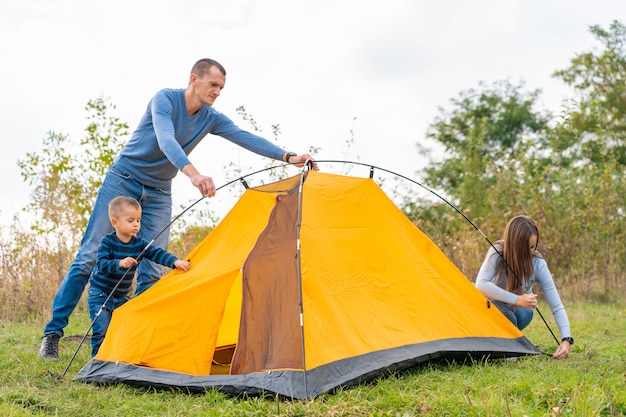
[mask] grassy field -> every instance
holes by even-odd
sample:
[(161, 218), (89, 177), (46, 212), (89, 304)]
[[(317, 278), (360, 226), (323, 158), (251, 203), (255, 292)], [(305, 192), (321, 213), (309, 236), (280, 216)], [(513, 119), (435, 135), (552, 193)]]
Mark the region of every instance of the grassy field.
[[(82, 312), (74, 314), (66, 333), (73, 336), (62, 340), (60, 360), (55, 363), (40, 361), (37, 356), (43, 322), (17, 323), (0, 322), (0, 416), (314, 416), (603, 416), (626, 416), (626, 304), (577, 304), (567, 306), (576, 342), (569, 359), (555, 360), (548, 356), (527, 357), (512, 361), (502, 360), (469, 364), (429, 364), (330, 394), (323, 395), (311, 401), (289, 401), (273, 398), (248, 397), (236, 398), (211, 391), (201, 395), (193, 395), (172, 391), (157, 391), (121, 385), (100, 387), (71, 381), (73, 377), (89, 358), (89, 345), (85, 342), (64, 379), (59, 380), (54, 377), (63, 373), (89, 324), (87, 315)], [(555, 351), (555, 342), (541, 319), (536, 318), (525, 333), (530, 340), (548, 352)], [(546, 305), (540, 308), (554, 332), (559, 334)]]

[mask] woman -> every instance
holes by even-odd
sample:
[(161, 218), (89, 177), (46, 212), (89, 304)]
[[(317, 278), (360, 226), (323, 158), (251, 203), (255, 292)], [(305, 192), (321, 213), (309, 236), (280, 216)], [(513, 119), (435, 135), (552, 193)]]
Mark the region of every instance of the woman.
[(531, 321), (533, 317), (533, 309), (537, 307), (537, 295), (532, 293), (532, 286), (534, 282), (539, 283), (554, 316), (562, 338), (562, 342), (554, 354), (554, 358), (567, 358), (574, 341), (571, 336), (569, 320), (545, 260), (536, 250), (539, 242), (539, 230), (531, 218), (527, 216), (520, 215), (511, 219), (505, 229), (503, 239), (494, 243), (494, 248), (490, 248), (479, 271), (475, 286), (515, 325), (522, 331)]

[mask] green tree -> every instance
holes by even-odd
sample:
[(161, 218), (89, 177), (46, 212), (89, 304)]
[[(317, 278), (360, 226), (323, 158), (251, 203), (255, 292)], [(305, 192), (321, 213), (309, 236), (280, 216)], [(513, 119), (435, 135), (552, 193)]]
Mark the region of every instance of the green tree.
[[(572, 108), (570, 112), (572, 127), (585, 134), (582, 151), (591, 162), (602, 162), (608, 157), (626, 167), (626, 25), (614, 20), (608, 31), (596, 25), (590, 27), (590, 31), (603, 47), (600, 51), (589, 51), (578, 54), (571, 61), (569, 67), (554, 72), (554, 76), (573, 88), (577, 94), (577, 108)], [(614, 155), (609, 157), (607, 151)], [(598, 138), (603, 140), (598, 144)]]
[[(472, 90), (461, 94), (460, 99), (453, 100), (453, 110), (441, 114), (429, 128), (428, 137), (443, 148), (443, 159), (433, 162), (424, 171), (428, 184), (440, 190), (491, 237), (499, 238), (506, 222), (512, 215), (523, 213), (533, 216), (542, 231), (541, 252), (548, 257), (558, 285), (574, 283), (589, 295), (596, 294), (594, 282), (603, 281), (602, 299), (609, 299), (621, 285), (626, 258), (622, 243), (625, 236), (624, 216), (626, 199), (624, 176), (626, 165), (626, 85), (626, 27), (615, 21), (608, 31), (593, 25), (590, 30), (603, 46), (600, 50), (579, 54), (573, 58), (569, 67), (553, 74), (575, 90), (576, 97), (564, 102), (559, 116), (552, 118), (535, 110), (538, 91), (528, 93), (508, 83), (498, 83), (479, 92)], [(407, 206), (416, 222), (428, 219), (434, 222), (431, 227), (450, 233), (445, 239), (447, 247), (453, 249), (451, 257), (457, 265), (468, 263), (467, 253), (477, 236), (460, 227), (440, 223), (450, 221), (438, 205), (420, 204)], [(485, 252), (474, 255), (480, 260)], [(423, 147), (422, 152), (432, 151)]]
[(100, 97), (88, 102), (85, 108), (88, 113), (89, 124), (86, 129), (87, 135), (77, 144), (66, 134), (51, 132), (44, 139), (40, 151), (27, 153), (25, 158), (18, 161), (22, 177), (33, 189), (30, 203), (23, 209), (33, 215), (31, 229), (43, 239), (49, 247), (55, 247), (58, 255), (59, 273), (62, 277), (67, 256), (76, 246), (89, 218), (94, 200), (105, 174), (113, 159), (123, 145), (122, 141), (128, 134), (128, 126), (110, 113), (116, 108), (108, 98)]
[[(488, 86), (481, 82), (482, 91), (472, 89), (461, 93), (460, 98), (451, 100), (453, 108), (450, 112), (443, 109), (428, 130), (427, 137), (435, 143), (443, 150), (443, 159), (431, 161), (430, 165), (423, 170), (425, 181), (429, 186), (441, 192), (471, 218), (477, 222), (483, 222), (493, 211), (493, 205), (500, 202), (492, 198), (494, 188), (501, 180), (502, 176), (521, 178), (519, 159), (526, 157), (525, 153), (532, 149), (524, 143), (539, 143), (547, 128), (549, 115), (543, 115), (535, 110), (537, 97), (540, 91), (527, 92), (523, 90), (523, 84), (514, 85), (507, 81), (501, 81)], [(423, 155), (432, 155), (433, 149), (417, 145)], [(501, 204), (510, 205), (511, 200), (507, 199)], [(509, 192), (514, 193), (515, 189), (508, 188)]]
[[(553, 75), (572, 87), (576, 94), (576, 99), (572, 100), (564, 127), (579, 140), (563, 142), (568, 145), (567, 151), (577, 161), (576, 172), (578, 196), (587, 196), (587, 200), (579, 203), (578, 207), (586, 207), (586, 211), (580, 215), (579, 222), (587, 231), (586, 258), (603, 260), (593, 265), (596, 274), (600, 274), (604, 282), (604, 297), (608, 298), (615, 285), (620, 282), (626, 261), (622, 243), (624, 235), (624, 211), (626, 204), (624, 173), (626, 169), (626, 26), (618, 21), (613, 21), (608, 30), (596, 25), (590, 27), (590, 31), (603, 47), (598, 50), (586, 51), (575, 56), (567, 68), (555, 71)], [(591, 274), (584, 279), (593, 278), (595, 274)]]

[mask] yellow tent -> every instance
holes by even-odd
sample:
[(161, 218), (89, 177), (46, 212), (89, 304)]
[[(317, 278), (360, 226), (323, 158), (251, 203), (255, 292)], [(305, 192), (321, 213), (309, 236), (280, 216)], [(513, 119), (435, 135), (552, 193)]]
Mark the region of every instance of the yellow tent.
[(179, 387), (197, 392), (212, 387), (230, 393), (272, 393), (303, 399), (433, 359), (449, 359), (517, 356), (540, 353), (496, 308), (490, 308), (487, 300), (426, 235), (413, 225), (371, 178), (360, 178), (309, 171), (272, 184), (247, 189), (230, 213), (189, 255), (192, 267), (187, 273), (173, 271), (148, 290), (116, 310), (99, 354), (81, 369), (75, 380), (102, 383), (125, 383), (159, 387)]

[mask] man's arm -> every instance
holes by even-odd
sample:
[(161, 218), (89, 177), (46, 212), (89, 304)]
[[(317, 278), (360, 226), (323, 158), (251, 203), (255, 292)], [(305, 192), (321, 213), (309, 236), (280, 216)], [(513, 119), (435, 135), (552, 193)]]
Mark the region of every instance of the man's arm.
[[(216, 187), (211, 177), (203, 175), (196, 169), (194, 165), (190, 163), (184, 166), (181, 171), (190, 179), (192, 183), (201, 193), (204, 197), (213, 197), (216, 192)], [(290, 156), (288, 163), (292, 163), (301, 168), (307, 161), (312, 161), (312, 167), (314, 170), (318, 170), (317, 164), (309, 154), (301, 154), (303, 155)], [(285, 163), (288, 153), (288, 152), (284, 152), (281, 158)]]
[(281, 158), (284, 162), (291, 163), (298, 167), (302, 167), (307, 161), (312, 161), (312, 167), (315, 171), (319, 170), (317, 163), (310, 154), (295, 155), (290, 152), (284, 152)]

